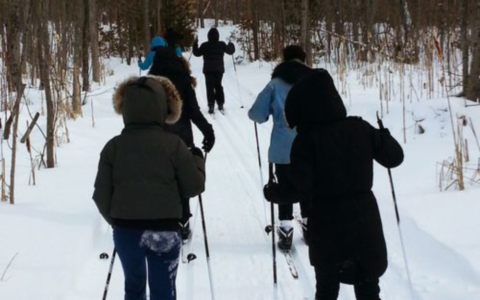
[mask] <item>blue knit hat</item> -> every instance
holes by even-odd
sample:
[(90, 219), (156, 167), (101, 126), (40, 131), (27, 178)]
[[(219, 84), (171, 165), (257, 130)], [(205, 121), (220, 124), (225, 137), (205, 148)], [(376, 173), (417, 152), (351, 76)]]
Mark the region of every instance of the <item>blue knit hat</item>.
[(166, 43), (164, 39), (160, 36), (156, 36), (151, 40), (150, 45), (151, 50), (153, 50), (154, 47), (165, 47), (166, 45)]

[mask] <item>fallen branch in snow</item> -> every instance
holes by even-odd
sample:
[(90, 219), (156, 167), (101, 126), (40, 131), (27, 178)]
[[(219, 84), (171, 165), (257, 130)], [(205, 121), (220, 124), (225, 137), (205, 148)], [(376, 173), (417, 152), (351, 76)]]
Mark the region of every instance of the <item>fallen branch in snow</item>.
[(0, 277), (0, 281), (5, 281), (4, 278), (7, 271), (15, 258), (18, 254), (18, 251), (12, 258), (5, 269), (3, 273), (1, 279)]

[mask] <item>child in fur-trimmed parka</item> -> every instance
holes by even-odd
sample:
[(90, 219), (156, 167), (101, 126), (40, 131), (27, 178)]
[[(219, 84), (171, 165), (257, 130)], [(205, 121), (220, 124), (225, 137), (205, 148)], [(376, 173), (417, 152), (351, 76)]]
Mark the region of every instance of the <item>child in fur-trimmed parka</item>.
[[(290, 185), (292, 180), (289, 167), (291, 146), (296, 135), (295, 130), (289, 128), (286, 123), (284, 113), (285, 100), (289, 91), (293, 85), (306, 75), (312, 72), (312, 69), (305, 64), (306, 54), (304, 50), (299, 46), (295, 45), (289, 45), (283, 49), (283, 62), (276, 66), (273, 72), (271, 79), (257, 97), (254, 103), (247, 114), (252, 121), (259, 123), (267, 122), (271, 114), (273, 121), (273, 128), (271, 134), (271, 138), (268, 155), (268, 162), (275, 165), (275, 174), (279, 185)], [(280, 221), (280, 225), (278, 229), (279, 240), (278, 245), (282, 250), (290, 250), (293, 238), (293, 204), (278, 204), (278, 217)], [(303, 202), (300, 202), (303, 220), (302, 223), (305, 241), (307, 233), (307, 208), (303, 206)]]
[(182, 198), (196, 196), (204, 190), (205, 178), (203, 155), (200, 149), (194, 148), (190, 151), (179, 137), (166, 131), (164, 125), (175, 123), (180, 117), (182, 105), (178, 93), (172, 83), (166, 78), (155, 76), (131, 77), (118, 86), (113, 97), (115, 111), (123, 116), (125, 126), (120, 135), (113, 138), (107, 143), (101, 153), (93, 198), (104, 219), (112, 226), (115, 248), (121, 261), (125, 277), (125, 299), (146, 299), (146, 283), (148, 279), (151, 300), (176, 300), (175, 282), (181, 245), (180, 228), (180, 221), (182, 217)]
[(373, 160), (387, 168), (393, 168), (401, 164), (404, 157), (402, 148), (386, 129), (378, 130), (359, 117), (347, 116), (346, 109), (330, 75), (326, 70), (320, 69), (305, 77), (293, 86), (287, 97), (285, 105), (285, 115), (289, 127), (297, 129), (297, 135), (293, 143), (290, 157), (295, 189), (301, 200), (309, 202), (309, 251), (310, 261), (316, 272), (316, 300), (333, 300), (337, 299), (341, 283), (353, 284), (357, 300), (380, 300), (379, 279), (387, 268), (387, 252), (379, 210), (372, 190), (373, 180)]

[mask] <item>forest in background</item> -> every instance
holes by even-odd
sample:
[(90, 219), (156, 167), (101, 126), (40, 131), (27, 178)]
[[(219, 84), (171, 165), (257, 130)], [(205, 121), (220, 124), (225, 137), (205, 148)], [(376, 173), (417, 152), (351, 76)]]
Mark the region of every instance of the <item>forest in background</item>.
[[(427, 97), (433, 97), (434, 89), (444, 89), (447, 95), (463, 96), (478, 103), (480, 96), (480, 0), (247, 0), (68, 0), (0, 0), (0, 104), (2, 135), (12, 149), (11, 178), (9, 189), (13, 191), (17, 132), (20, 108), (24, 100), (23, 92), (26, 86), (43, 89), (46, 111), (45, 145), (41, 157), (44, 167), (51, 168), (55, 166), (56, 131), (66, 119), (81, 116), (83, 104), (93, 82), (102, 83), (110, 71), (103, 65), (103, 58), (120, 57), (128, 64), (133, 63), (148, 50), (150, 40), (154, 35), (163, 34), (169, 26), (184, 37), (178, 41), (185, 52), (189, 50), (195, 36), (196, 28), (205, 26), (204, 19), (213, 19), (217, 27), (227, 23), (237, 24), (237, 30), (229, 37), (222, 37), (236, 42), (241, 48), (235, 55), (236, 62), (260, 60), (267, 61), (279, 60), (283, 47), (292, 43), (302, 45), (307, 52), (307, 63), (313, 65), (327, 60), (342, 81), (347, 70), (361, 69), (367, 72), (376, 72), (386, 65), (389, 72), (405, 75), (421, 69), (428, 75), (425, 86)], [(383, 82), (380, 94), (388, 102), (391, 98), (387, 82)], [(439, 67), (443, 75), (437, 83), (435, 73)], [(28, 126), (33, 127), (36, 120), (32, 115)], [(28, 130), (23, 139), (28, 141)], [(6, 180), (2, 173), (2, 186)], [(13, 203), (13, 192), (9, 200)]]

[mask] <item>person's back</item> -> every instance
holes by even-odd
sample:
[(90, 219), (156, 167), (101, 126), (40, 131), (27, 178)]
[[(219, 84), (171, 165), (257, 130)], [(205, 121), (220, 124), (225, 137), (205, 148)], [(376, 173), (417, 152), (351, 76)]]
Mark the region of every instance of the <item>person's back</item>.
[(198, 39), (195, 39), (193, 46), (192, 52), (196, 57), (203, 56), (204, 61), (203, 72), (205, 75), (205, 81), (207, 96), (207, 100), (210, 114), (214, 113), (215, 102), (218, 106), (218, 109), (222, 112), (224, 112), (225, 97), (222, 84), (223, 74), (225, 72), (224, 61), (223, 57), (225, 53), (232, 55), (236, 51), (234, 46), (230, 41), (227, 45), (224, 41), (219, 41), (219, 31), (215, 28), (211, 28), (208, 33), (208, 41), (203, 43), (199, 48), (198, 43)]
[[(190, 75), (190, 71), (183, 58), (176, 55), (173, 49), (166, 47), (157, 49), (152, 66), (148, 74), (163, 76), (169, 79), (175, 86), (183, 103), (180, 120), (174, 124), (168, 125), (165, 128), (167, 131), (177, 135), (182, 139), (189, 148), (195, 147), (192, 126), (192, 121), (202, 133), (204, 137), (203, 142), (203, 148), (207, 153), (211, 151), (215, 142), (215, 137), (212, 125), (208, 123), (199, 108), (193, 84), (193, 79)], [(183, 207), (182, 227), (181, 231), (183, 240), (187, 240), (191, 233), (189, 222), (191, 215), (188, 196), (182, 199)]]
[(166, 78), (153, 76), (131, 77), (118, 86), (113, 97), (115, 111), (123, 116), (125, 127), (120, 134), (109, 141), (101, 152), (93, 198), (102, 216), (113, 228), (114, 245), (122, 264), (125, 280), (125, 299), (144, 299), (146, 295), (146, 281), (150, 288), (150, 300), (176, 300), (175, 281), (181, 244), (179, 225), (183, 213), (182, 198), (196, 196), (204, 190), (205, 180), (205, 168), (201, 150), (197, 149), (189, 150), (180, 138), (164, 130), (164, 126), (169, 123), (174, 123), (179, 119), (181, 111), (181, 102), (173, 85)]
[[(273, 125), (268, 153), (268, 162), (275, 165), (275, 173), (278, 184), (286, 186), (290, 185), (290, 169), (288, 165), (290, 162), (290, 152), (293, 141), (296, 135), (295, 130), (289, 128), (285, 120), (284, 113), (285, 100), (289, 91), (293, 85), (306, 75), (312, 72), (312, 69), (305, 64), (306, 53), (299, 45), (289, 45), (283, 49), (283, 62), (276, 66), (272, 74), (271, 80), (267, 84), (264, 89), (260, 92), (248, 113), (249, 118), (253, 121), (259, 123), (265, 123), (271, 115), (273, 120)], [(278, 217), (280, 222), (279, 231), (279, 240), (278, 244), (281, 249), (286, 250), (290, 249), (293, 241), (293, 204), (280, 204), (278, 207)], [(301, 203), (302, 226), (305, 242), (307, 234), (307, 213), (308, 209)]]
[(400, 165), (403, 160), (403, 149), (387, 130), (378, 130), (358, 117), (347, 117), (345, 106), (334, 85), (333, 80), (326, 70), (319, 70), (303, 79), (290, 90), (285, 106), (285, 115), (290, 128), (296, 128), (298, 133), (292, 147), (291, 160), (297, 193), (302, 195), (301, 199), (308, 199), (311, 208), (309, 216), (310, 244), (309, 252), (311, 264), (315, 267), (318, 299), (337, 299), (340, 282), (354, 285), (357, 299), (380, 300), (378, 280), (387, 268), (387, 251), (380, 216), (375, 197), (371, 191), (373, 178), (373, 161), (375, 160), (385, 167), (392, 168)]
[(166, 126), (167, 130), (181, 137), (188, 147), (194, 146), (193, 134), (192, 130), (191, 121), (195, 124), (203, 134), (208, 142), (206, 152), (209, 152), (213, 146), (214, 140), (214, 135), (212, 127), (200, 112), (195, 92), (192, 85), (193, 81), (189, 71), (182, 62), (181, 58), (175, 57), (175, 53), (169, 48), (161, 48), (156, 51), (152, 67), (149, 72), (149, 74), (167, 77), (174, 84), (178, 91), (183, 102), (182, 113), (179, 121), (174, 124)]
[(203, 70), (204, 73), (213, 72), (217, 72), (224, 73), (225, 71), (223, 58), (225, 53), (231, 55), (235, 52), (235, 48), (233, 44), (229, 42), (228, 46), (225, 42), (219, 40), (220, 36), (218, 30), (215, 28), (211, 28), (208, 33), (208, 41), (203, 43), (198, 48), (198, 41), (194, 42), (193, 54), (198, 57), (203, 56), (204, 63)]

